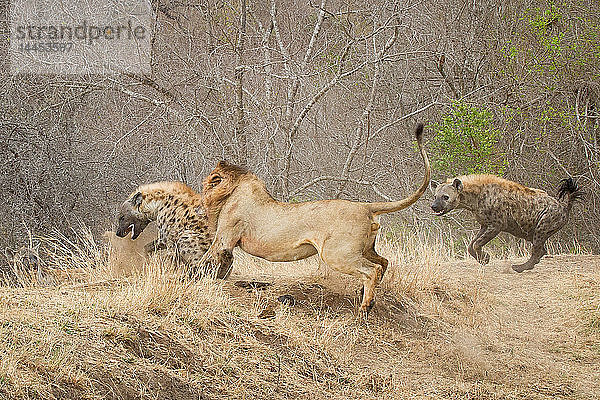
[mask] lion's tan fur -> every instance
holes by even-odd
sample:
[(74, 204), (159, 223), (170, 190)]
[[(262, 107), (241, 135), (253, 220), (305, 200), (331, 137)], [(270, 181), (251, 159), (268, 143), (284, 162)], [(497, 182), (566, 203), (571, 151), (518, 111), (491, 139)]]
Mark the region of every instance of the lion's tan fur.
[(144, 247), (158, 236), (157, 227), (153, 224), (146, 228), (136, 240), (133, 240), (129, 237), (118, 237), (114, 231), (106, 231), (103, 236), (110, 246), (110, 268), (112, 276), (128, 276), (138, 272), (142, 271), (144, 263), (147, 261), (147, 253)]
[(252, 177), (259, 181), (257, 177), (244, 168), (226, 163), (219, 163), (218, 168), (218, 176), (214, 172), (203, 180), (203, 190), (202, 194), (203, 202), (203, 206), (207, 216), (209, 230), (212, 234), (216, 233), (217, 223), (217, 219), (225, 201), (238, 185), (241, 179), (248, 179)]
[(203, 181), (203, 200), (211, 232), (215, 232), (215, 239), (205, 258), (216, 259), (230, 253), (237, 245), (250, 254), (272, 261), (292, 261), (318, 254), (328, 266), (341, 272), (362, 277), (364, 288), (361, 310), (368, 311), (373, 303), (374, 289), (381, 279), (388, 264), (387, 260), (376, 253), (374, 247), (376, 236), (379, 228), (378, 215), (403, 209), (414, 203), (428, 187), (430, 176), (429, 162), (422, 145), (422, 125), (417, 128), (417, 139), (421, 155), (425, 164), (425, 176), (420, 188), (406, 199), (394, 202), (365, 203), (342, 200), (328, 200), (298, 203), (284, 203), (273, 199), (266, 189), (264, 182), (247, 170), (222, 162)]

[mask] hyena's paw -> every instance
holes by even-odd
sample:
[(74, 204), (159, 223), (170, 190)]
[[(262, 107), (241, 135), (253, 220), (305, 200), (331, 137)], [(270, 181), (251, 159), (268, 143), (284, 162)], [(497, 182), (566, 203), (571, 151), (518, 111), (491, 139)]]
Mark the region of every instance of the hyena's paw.
[(534, 268), (534, 265), (530, 264), (526, 262), (526, 263), (512, 266), (512, 269), (517, 272), (520, 273), (526, 270), (530, 270)]
[(488, 253), (482, 252), (479, 258), (478, 259), (479, 263), (483, 265), (487, 265), (490, 261), (490, 256)]
[(155, 242), (151, 242), (144, 245), (144, 250), (147, 255), (151, 255), (157, 251)]

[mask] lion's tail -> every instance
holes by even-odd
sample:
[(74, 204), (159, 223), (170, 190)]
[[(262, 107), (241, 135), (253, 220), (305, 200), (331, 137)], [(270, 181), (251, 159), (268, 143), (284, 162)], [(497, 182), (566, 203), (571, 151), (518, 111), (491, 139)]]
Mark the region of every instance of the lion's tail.
[(425, 175), (422, 183), (418, 190), (405, 199), (393, 202), (380, 202), (368, 203), (369, 208), (372, 213), (376, 215), (397, 211), (408, 207), (418, 200), (426, 190), (430, 182), (431, 172), (430, 164), (422, 142), (423, 140), (423, 125), (421, 122), (417, 127), (415, 132), (418, 146), (425, 165)]
[(580, 200), (583, 197), (584, 193), (579, 187), (576, 182), (572, 177), (570, 177), (562, 180), (561, 181), (558, 192), (558, 199), (562, 201), (566, 200), (566, 205), (570, 206), (576, 201)]

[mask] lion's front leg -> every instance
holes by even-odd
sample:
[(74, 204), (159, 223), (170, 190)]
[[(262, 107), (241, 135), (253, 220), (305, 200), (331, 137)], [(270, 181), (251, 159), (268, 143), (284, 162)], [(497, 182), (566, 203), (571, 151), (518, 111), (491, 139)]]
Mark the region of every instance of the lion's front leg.
[(220, 279), (226, 279), (231, 273), (233, 261), (233, 250), (239, 241), (242, 234), (241, 229), (237, 226), (235, 226), (231, 229), (218, 229), (212, 244), (204, 256), (202, 261), (206, 272)]
[(213, 243), (200, 260), (198, 261), (195, 273), (197, 274), (213, 276), (219, 278), (223, 278), (227, 276), (221, 271), (221, 260), (218, 251), (215, 250), (216, 246), (214, 240)]
[(209, 275), (219, 279), (225, 279), (229, 276), (233, 262), (233, 253), (226, 250), (217, 254), (206, 252), (203, 257), (198, 260), (191, 263), (192, 268), (190, 270), (191, 277), (195, 277), (199, 275), (206, 276), (204, 275)]
[(232, 270), (233, 259), (233, 255), (232, 251), (226, 249), (221, 251), (218, 255), (218, 268), (215, 276), (219, 279), (227, 279), (229, 276)]

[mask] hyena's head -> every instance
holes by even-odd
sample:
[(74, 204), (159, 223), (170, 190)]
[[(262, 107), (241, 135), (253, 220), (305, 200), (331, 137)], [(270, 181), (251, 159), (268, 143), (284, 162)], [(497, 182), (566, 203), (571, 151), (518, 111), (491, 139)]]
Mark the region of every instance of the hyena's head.
[(120, 207), (117, 222), (116, 236), (124, 237), (131, 232), (131, 239), (133, 240), (137, 238), (151, 221), (147, 212), (144, 212), (144, 194), (138, 191), (130, 196)]
[(450, 183), (446, 183), (437, 185), (432, 182), (432, 186), (435, 194), (435, 198), (431, 206), (432, 210), (439, 216), (443, 215), (457, 207), (460, 202), (460, 194), (463, 189), (463, 182), (457, 178)]

